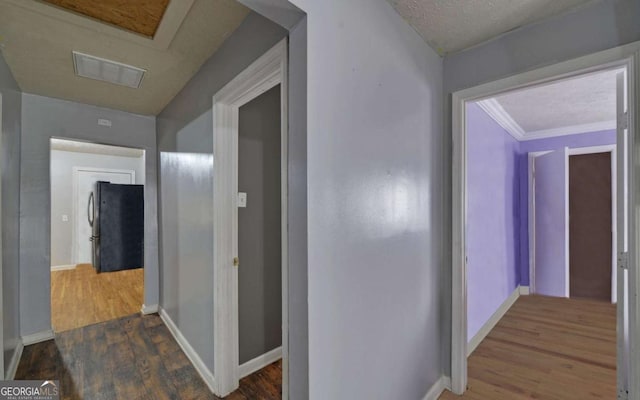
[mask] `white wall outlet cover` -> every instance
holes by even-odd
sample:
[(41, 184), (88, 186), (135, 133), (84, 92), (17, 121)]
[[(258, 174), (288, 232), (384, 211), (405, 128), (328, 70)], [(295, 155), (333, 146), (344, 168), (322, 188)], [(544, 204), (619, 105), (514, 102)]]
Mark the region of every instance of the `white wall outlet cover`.
[(243, 192), (239, 192), (238, 195), (238, 207), (242, 208), (246, 208), (247, 204), (247, 193)]
[(69, 219), (68, 215), (62, 215), (62, 221), (64, 222), (68, 222), (69, 220)]

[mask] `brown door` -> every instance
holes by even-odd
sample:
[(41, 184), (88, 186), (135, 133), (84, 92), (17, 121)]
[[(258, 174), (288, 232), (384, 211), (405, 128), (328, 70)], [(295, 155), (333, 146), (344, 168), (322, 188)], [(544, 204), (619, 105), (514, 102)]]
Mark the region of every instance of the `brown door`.
[(612, 210), (611, 153), (601, 153), (569, 156), (569, 212), (570, 280), (570, 297), (590, 298), (606, 301), (611, 301), (612, 246)]

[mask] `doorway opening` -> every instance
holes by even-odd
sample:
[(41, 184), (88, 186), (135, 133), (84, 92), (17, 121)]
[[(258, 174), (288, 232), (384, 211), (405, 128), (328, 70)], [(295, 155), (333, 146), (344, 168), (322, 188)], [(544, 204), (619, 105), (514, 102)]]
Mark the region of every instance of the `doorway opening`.
[[(604, 130), (581, 137), (583, 147), (560, 147), (557, 152), (537, 151), (528, 153), (528, 224), (529, 282), (530, 292), (549, 296), (598, 300), (613, 303), (617, 303), (617, 262), (615, 249), (617, 245), (617, 215), (616, 143), (615, 130)], [(564, 220), (561, 227), (553, 221)], [(558, 174), (558, 168), (562, 168), (563, 174)]]
[[(482, 392), (477, 385), (467, 385), (469, 377), (476, 379), (480, 360), (494, 359), (506, 351), (515, 361), (520, 353), (527, 352), (516, 365), (505, 365), (504, 371), (527, 370), (527, 362), (538, 360), (554, 371), (553, 363), (571, 366), (571, 388), (565, 388), (541, 371), (534, 377), (540, 385), (519, 384), (518, 388), (535, 398), (550, 384), (557, 391), (601, 391), (604, 398), (629, 391), (628, 375), (632, 362), (627, 357), (632, 339), (628, 329), (635, 305), (628, 301), (635, 288), (623, 262), (633, 250), (626, 221), (630, 215), (630, 163), (634, 129), (632, 112), (635, 99), (634, 70), (635, 52), (622, 59), (614, 50), (537, 70), (455, 93), (453, 97), (453, 187), (452, 390), (457, 394)], [(585, 370), (599, 367), (597, 383)], [(506, 372), (498, 375), (508, 380), (514, 378)], [(515, 330), (523, 335), (519, 338), (514, 336)]]
[(213, 98), (214, 142), (214, 181), (217, 185), (213, 198), (214, 205), (214, 319), (215, 395), (225, 396), (239, 388), (240, 379), (265, 367), (271, 368), (281, 376), (282, 398), (288, 398), (288, 333), (287, 284), (288, 278), (287, 255), (288, 227), (287, 204), (288, 160), (287, 153), (287, 43), (286, 38), (271, 49), (219, 91)]
[(239, 192), (237, 233), (239, 266), (238, 271), (238, 302), (240, 379), (282, 358), (282, 250), (281, 145), (280, 96), (281, 88), (279, 84), (239, 108), (238, 150), (238, 188)]
[(50, 141), (51, 248), (51, 309), (52, 329), (57, 333), (119, 318), (140, 312), (143, 304), (144, 281), (144, 210), (145, 158), (144, 150), (53, 138)]

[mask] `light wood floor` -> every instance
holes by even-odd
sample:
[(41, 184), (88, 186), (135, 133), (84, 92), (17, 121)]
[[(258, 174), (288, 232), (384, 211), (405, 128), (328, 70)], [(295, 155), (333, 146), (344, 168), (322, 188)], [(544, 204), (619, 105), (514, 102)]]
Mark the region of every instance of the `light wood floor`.
[[(522, 296), (507, 313), (468, 359), (468, 389), (462, 398), (496, 400), (539, 399), (575, 400), (616, 398), (616, 306), (605, 302), (535, 296)], [(460, 399), (449, 392), (444, 392), (440, 399)]]
[(51, 284), (52, 324), (55, 332), (61, 332), (97, 323), (115, 319), (140, 312), (143, 301), (143, 289), (144, 273), (142, 269), (96, 274), (91, 265), (87, 264), (80, 264), (75, 269), (51, 272)]

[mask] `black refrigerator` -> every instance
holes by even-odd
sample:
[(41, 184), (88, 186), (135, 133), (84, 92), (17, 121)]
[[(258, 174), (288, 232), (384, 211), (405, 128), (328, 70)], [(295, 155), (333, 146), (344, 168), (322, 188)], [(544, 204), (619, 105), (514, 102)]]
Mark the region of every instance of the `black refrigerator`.
[(97, 273), (143, 268), (144, 264), (144, 185), (136, 185), (115, 184), (99, 181), (90, 195), (88, 205), (88, 217), (92, 230), (92, 263)]

